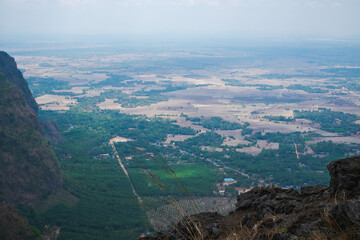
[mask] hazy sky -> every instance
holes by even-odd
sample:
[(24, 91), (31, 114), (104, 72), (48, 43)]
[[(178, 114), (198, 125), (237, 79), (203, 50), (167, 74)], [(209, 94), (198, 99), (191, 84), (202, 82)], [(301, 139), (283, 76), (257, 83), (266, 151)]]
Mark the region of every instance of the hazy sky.
[(222, 35), (231, 36), (262, 35), (283, 36), (296, 35), (337, 36), (349, 35), (354, 36), (360, 36), (360, 0), (0, 0), (0, 37), (17, 34), (117, 34), (121, 35), (132, 34), (207, 35)]

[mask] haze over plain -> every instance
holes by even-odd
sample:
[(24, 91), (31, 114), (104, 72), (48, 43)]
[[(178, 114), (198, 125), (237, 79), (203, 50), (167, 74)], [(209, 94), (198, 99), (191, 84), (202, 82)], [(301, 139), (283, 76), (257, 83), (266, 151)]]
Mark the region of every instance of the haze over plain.
[(199, 36), (203, 35), (236, 37), (253, 36), (304, 36), (308, 35), (325, 37), (344, 36), (359, 36), (360, 32), (358, 25), (360, 18), (358, 11), (360, 7), (360, 2), (355, 0), (241, 0), (105, 0), (0, 0), (0, 33), (3, 38), (19, 35), (47, 36), (52, 35), (102, 35), (153, 35), (157, 36), (168, 35), (176, 35), (186, 37), (190, 35)]

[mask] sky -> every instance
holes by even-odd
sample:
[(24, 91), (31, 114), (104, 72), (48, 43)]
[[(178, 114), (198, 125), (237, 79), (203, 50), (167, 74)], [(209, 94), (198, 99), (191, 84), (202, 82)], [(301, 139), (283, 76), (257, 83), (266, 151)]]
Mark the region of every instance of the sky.
[(152, 35), (207, 36), (205, 35), (234, 37), (249, 36), (328, 36), (332, 37), (347, 36), (360, 36), (360, 0), (0, 0), (0, 38), (15, 35), (64, 35), (68, 34), (87, 35)]

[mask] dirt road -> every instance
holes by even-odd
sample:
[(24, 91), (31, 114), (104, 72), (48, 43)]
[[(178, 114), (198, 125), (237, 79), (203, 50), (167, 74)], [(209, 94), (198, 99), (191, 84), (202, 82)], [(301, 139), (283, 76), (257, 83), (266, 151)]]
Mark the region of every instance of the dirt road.
[(132, 181), (123, 163), (122, 162), (120, 157), (119, 156), (114, 144), (114, 141), (110, 140), (110, 144), (116, 157), (119, 164), (123, 170), (125, 174), (129, 180), (130, 184), (131, 184), (132, 190), (134, 194), (137, 198), (139, 203), (141, 204), (143, 201), (140, 196), (136, 193), (133, 182)]
[(300, 159), (298, 149), (297, 151), (297, 146), (295, 142), (294, 141), (295, 150), (296, 156), (297, 154), (297, 159)]

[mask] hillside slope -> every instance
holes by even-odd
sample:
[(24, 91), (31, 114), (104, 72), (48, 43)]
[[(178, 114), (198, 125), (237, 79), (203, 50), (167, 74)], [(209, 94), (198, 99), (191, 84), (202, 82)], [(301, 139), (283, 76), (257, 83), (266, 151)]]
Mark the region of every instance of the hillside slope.
[(37, 106), (20, 71), (17, 69), (13, 58), (3, 52), (0, 52), (0, 71), (6, 70), (0, 76), (0, 203), (4, 203), (11, 206), (22, 204), (30, 206), (35, 206), (50, 193), (54, 192), (61, 188), (62, 184), (62, 174), (56, 157), (49, 144), (42, 135), (36, 111)]
[(0, 239), (5, 240), (38, 240), (42, 239), (39, 231), (34, 228), (31, 228), (27, 220), (19, 216), (14, 210), (9, 207), (0, 204)]

